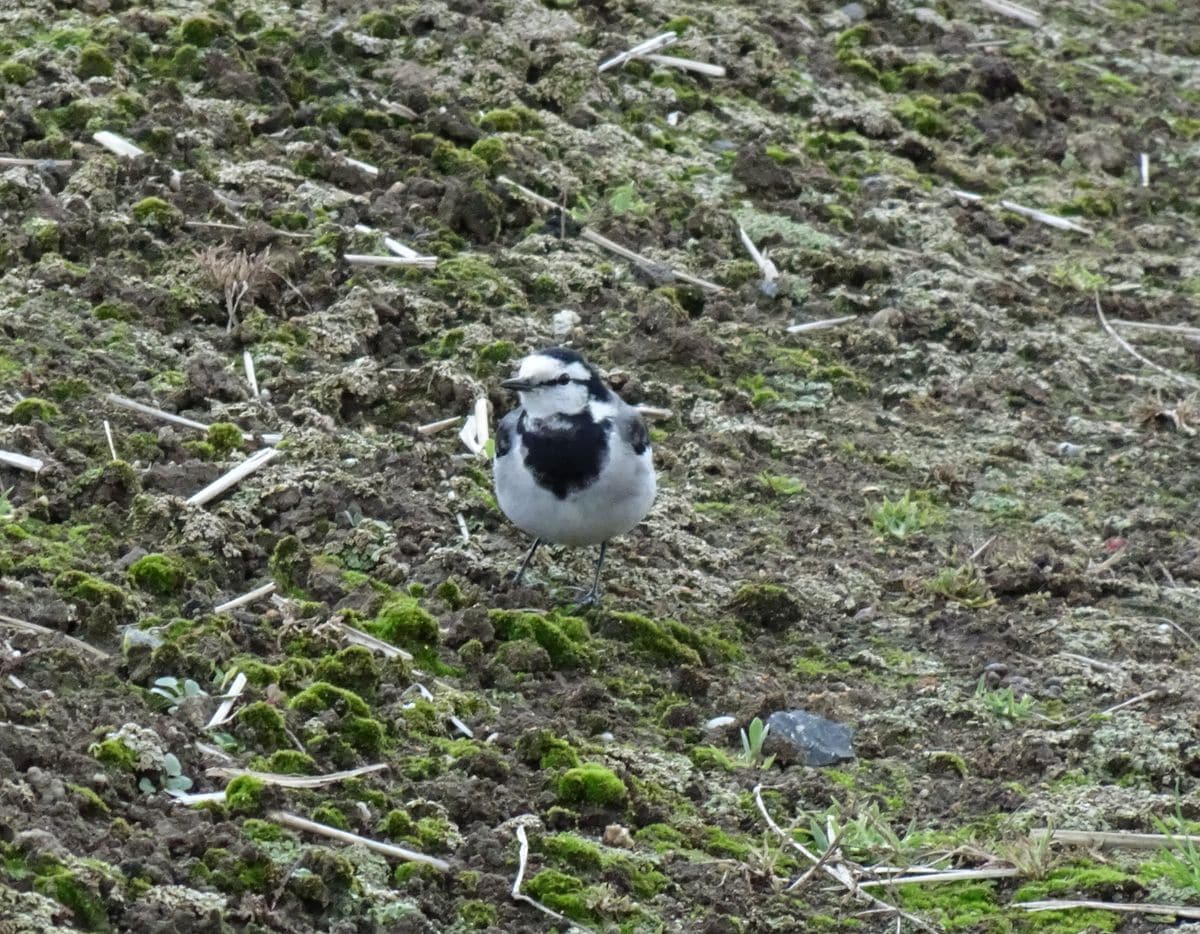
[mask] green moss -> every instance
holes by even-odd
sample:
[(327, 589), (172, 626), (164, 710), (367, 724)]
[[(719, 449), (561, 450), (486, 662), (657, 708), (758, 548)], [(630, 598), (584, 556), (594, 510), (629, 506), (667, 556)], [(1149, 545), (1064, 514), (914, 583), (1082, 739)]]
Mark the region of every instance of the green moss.
[(76, 70), (77, 75), (84, 80), (95, 77), (111, 77), (114, 71), (114, 64), (106, 49), (96, 44), (90, 44), (83, 47)]
[(231, 814), (238, 815), (253, 815), (261, 811), (264, 792), (266, 785), (258, 779), (249, 776), (241, 775), (232, 779), (226, 787), (225, 804)]
[(526, 732), (519, 739), (517, 745), (517, 753), (521, 760), (530, 765), (536, 765), (542, 769), (574, 768), (580, 765), (581, 760), (568, 741), (557, 736), (549, 729), (541, 728)]
[(493, 905), (477, 900), (466, 900), (458, 907), (458, 915), (460, 923), (467, 928), (481, 930), (491, 928), (497, 924), (498, 920), (497, 910)]
[(25, 85), (34, 79), (38, 73), (33, 68), (23, 62), (11, 61), (0, 62), (0, 76), (6, 83), (17, 85)]
[(319, 660), (314, 673), (316, 678), (353, 691), (365, 698), (373, 695), (379, 683), (380, 677), (379, 668), (371, 651), (363, 646), (352, 645)]
[(737, 764), (728, 753), (721, 749), (711, 746), (696, 746), (689, 750), (689, 757), (698, 768), (707, 771), (719, 770), (729, 772), (733, 771), (737, 768)]
[(486, 174), (488, 163), (470, 151), (460, 149), (450, 142), (444, 140), (437, 142), (431, 160), (435, 168), (447, 175), (457, 175)]
[(949, 931), (976, 931), (989, 930), (999, 912), (994, 890), (994, 884), (990, 882), (946, 883), (939, 886), (904, 886), (900, 888), (901, 903), (905, 909), (911, 911)]
[(364, 758), (369, 759), (377, 758), (383, 750), (386, 734), (383, 724), (369, 717), (352, 716), (345, 719), (341, 726), (340, 734), (354, 751)]
[(952, 133), (950, 124), (940, 113), (941, 105), (937, 98), (927, 95), (918, 95), (914, 97), (904, 98), (893, 104), (892, 112), (903, 125), (925, 136), (936, 138), (948, 138)]
[(535, 112), (523, 107), (497, 109), (486, 112), (480, 119), (480, 126), (484, 129), (495, 132), (513, 132), (535, 128), (540, 125), (540, 121)]
[(492, 371), (496, 366), (505, 364), (514, 359), (520, 351), (514, 342), (506, 340), (499, 340), (486, 345), (477, 352), (477, 360), (481, 368), (488, 372)]
[(358, 28), (375, 38), (384, 39), (396, 39), (404, 34), (404, 22), (396, 13), (374, 11), (365, 14), (358, 19)]
[(316, 774), (318, 770), (316, 762), (310, 754), (289, 748), (277, 750), (261, 762), (261, 766), (255, 766), (258, 770), (283, 774), (306, 775)]
[(429, 649), (438, 645), (440, 636), (437, 620), (412, 597), (397, 595), (385, 603), (374, 620), (363, 626), (368, 632), (395, 645), (412, 650)]
[(207, 16), (198, 15), (189, 17), (182, 22), (179, 28), (180, 39), (184, 42), (197, 47), (208, 47), (224, 30), (223, 24)]
[(104, 607), (117, 611), (125, 610), (127, 602), (127, 594), (118, 587), (80, 571), (66, 571), (53, 580), (55, 588), (78, 602), (94, 607)]
[(162, 230), (172, 230), (181, 226), (183, 222), (183, 216), (181, 212), (163, 199), (153, 196), (141, 200), (133, 205), (132, 212), (136, 221), (144, 226), (156, 228)]
[(802, 618), (802, 608), (798, 600), (784, 587), (767, 583), (748, 583), (741, 586), (732, 600), (732, 608), (739, 618), (749, 625), (772, 630), (782, 630), (798, 624)]
[(35, 421), (50, 422), (57, 418), (60, 413), (58, 408), (53, 402), (35, 397), (28, 397), (21, 400), (11, 407), (8, 414), (9, 420), (14, 424), (28, 425)]
[(137, 767), (139, 758), (136, 752), (116, 738), (108, 738), (89, 747), (89, 753), (100, 762), (123, 771), (134, 772)]
[(500, 610), (492, 610), (489, 614), (499, 638), (506, 641), (531, 640), (545, 650), (555, 668), (579, 668), (591, 663), (593, 654), (587, 646), (588, 636), (585, 622), (581, 618), (549, 616), (535, 612)]
[(454, 610), (460, 609), (468, 604), (466, 598), (459, 584), (455, 580), (447, 579), (438, 584), (434, 593)]
[(307, 574), (311, 559), (300, 540), (295, 535), (286, 535), (279, 539), (274, 548), (268, 565), (273, 578), (283, 591), (291, 596), (302, 596), (301, 585)]
[(657, 665), (701, 665), (701, 657), (697, 650), (681, 641), (677, 632), (672, 632), (670, 627), (635, 613), (610, 613), (606, 618), (606, 627), (609, 619), (615, 624), (615, 637), (627, 642), (637, 651)]
[(288, 741), (284, 716), (277, 707), (264, 701), (256, 701), (240, 709), (234, 719), (234, 727), (242, 741), (251, 747), (265, 751), (272, 751), (286, 745)]
[(753, 848), (750, 843), (732, 836), (720, 828), (716, 827), (708, 827), (704, 831), (699, 842), (702, 849), (710, 855), (745, 860), (750, 854)]
[(183, 564), (175, 557), (157, 553), (146, 555), (136, 561), (128, 570), (129, 579), (133, 585), (146, 592), (162, 597), (177, 595), (185, 586), (187, 575)]
[(84, 816), (98, 816), (110, 814), (110, 808), (100, 795), (92, 789), (85, 786), (74, 784), (66, 785), (80, 800), (79, 809)]
[(475, 142), (469, 152), (488, 166), (493, 166), (510, 161), (508, 151), (503, 141), (494, 137), (488, 137)]
[(244, 834), (250, 839), (260, 843), (276, 843), (286, 839), (288, 835), (283, 828), (270, 822), (255, 818), (248, 818), (243, 821), (242, 828)]
[(635, 840), (659, 853), (686, 847), (685, 838), (681, 832), (672, 826), (661, 823), (654, 823), (641, 828), (634, 834)]
[(288, 707), (301, 713), (310, 714), (317, 714), (327, 710), (339, 711), (355, 717), (369, 717), (369, 707), (359, 695), (347, 689), (338, 687), (327, 682), (317, 681), (289, 701)]
[(244, 443), (243, 431), (235, 425), (225, 422), (218, 422), (211, 425), (207, 431), (206, 440), (211, 445), (218, 456), (225, 456), (233, 452), (242, 450)]
[(615, 807), (623, 803), (627, 795), (626, 785), (613, 771), (597, 763), (587, 763), (569, 770), (557, 781), (557, 791), (559, 799), (562, 803), (570, 805), (588, 805), (600, 807)]
[(546, 837), (542, 842), (543, 849), (548, 855), (574, 869), (584, 871), (595, 871), (600, 869), (603, 863), (602, 854), (599, 846), (574, 834), (564, 833)]
[(599, 923), (601, 919), (591, 906), (595, 901), (592, 893), (580, 880), (554, 869), (547, 869), (540, 872), (529, 880), (527, 885), (529, 894), (538, 901), (576, 921), (595, 924)]
[(112, 930), (103, 900), (89, 889), (87, 885), (66, 869), (61, 869), (34, 880), (34, 891), (54, 899), (70, 909), (74, 923), (85, 930), (104, 932)]
[(311, 815), (311, 820), (342, 830), (350, 830), (350, 825), (345, 816), (337, 807), (329, 804), (322, 804), (315, 808)]

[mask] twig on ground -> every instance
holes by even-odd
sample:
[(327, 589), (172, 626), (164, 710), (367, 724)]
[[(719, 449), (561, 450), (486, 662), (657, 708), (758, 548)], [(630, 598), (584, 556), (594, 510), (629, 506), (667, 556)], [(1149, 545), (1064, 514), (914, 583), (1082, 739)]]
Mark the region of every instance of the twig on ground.
[(243, 355), (243, 359), (244, 369), (252, 397), (255, 401), (259, 401), (259, 388), (254, 361), (250, 351), (246, 350)]
[(1200, 382), (1189, 377), (1177, 373), (1147, 358), (1134, 348), (1123, 338), (1114, 329), (1104, 314), (1099, 295), (1098, 289), (1094, 294), (1095, 305), (1098, 318), (1103, 328), (1120, 347), (1144, 364), (1175, 381), (1188, 387), (1200, 389)]
[(0, 464), (5, 464), (12, 467), (37, 474), (44, 468), (45, 462), (38, 458), (32, 457), (14, 452), (0, 450)]
[(1100, 711), (1100, 715), (1109, 715), (1119, 710), (1150, 700), (1162, 699), (1168, 695), (1167, 689), (1160, 686)]
[(19, 630), (36, 634), (61, 638), (71, 645), (90, 654), (99, 659), (109, 660), (111, 656), (102, 650), (80, 640), (59, 631), (30, 622), (5, 615), (0, 614), (0, 624)]
[(948, 870), (918, 873), (911, 875), (902, 875), (880, 879), (858, 882), (860, 888), (913, 884), (935, 884), (971, 880), (985, 880), (1017, 877), (1021, 874), (1019, 869), (1012, 867)]
[(74, 160), (38, 159), (32, 158), (10, 157), (0, 157), (0, 167), (34, 167), (43, 165), (47, 165), (56, 168), (70, 168), (76, 164)]
[(1177, 918), (1200, 919), (1200, 907), (1145, 903), (1117, 903), (1092, 900), (1058, 899), (1011, 903), (1013, 907), (1022, 908), (1029, 911), (1056, 911), (1072, 909), (1103, 910), (1118, 912), (1166, 916), (1172, 916)]
[(527, 868), (529, 849), (528, 838), (523, 824), (517, 823), (515, 832), (519, 845), (519, 861), (518, 870), (511, 891), (511, 899), (528, 904), (547, 915), (561, 922), (574, 925), (572, 921), (565, 916), (544, 905), (531, 897), (520, 892), (521, 885)]
[(429, 257), (419, 257), (413, 258), (396, 255), (368, 254), (355, 254), (345, 253), (342, 258), (350, 265), (359, 266), (415, 267), (430, 267), (436, 265), (436, 257), (433, 262), (429, 262)]
[[(827, 863), (820, 867), (822, 872), (834, 879), (859, 901), (868, 901), (883, 911), (894, 914), (897, 919), (902, 918), (922, 930), (929, 931), (937, 931), (938, 929), (922, 919), (862, 890), (844, 866), (836, 867)], [(771, 831), (792, 848), (815, 864), (821, 861), (818, 856), (798, 842), (780, 827), (769, 814), (762, 796), (762, 785), (757, 783), (752, 792), (758, 809)]]
[(1119, 319), (1109, 319), (1109, 323), (1118, 327), (1148, 330), (1167, 333), (1179, 334), (1193, 341), (1200, 341), (1200, 327), (1178, 324), (1162, 324), (1150, 322), (1134, 321)]
[(211, 501), (268, 463), (280, 453), (276, 448), (264, 448), (255, 453), (201, 490), (189, 497), (186, 501), (189, 505), (203, 505)]
[(130, 141), (115, 133), (108, 131), (98, 131), (93, 134), (93, 141), (117, 155), (127, 158), (136, 158), (145, 155), (145, 151)]
[(267, 813), (267, 819), (295, 829), (313, 833), (350, 844), (358, 844), (380, 854), (407, 861), (423, 863), (441, 871), (448, 871), (451, 867), (450, 863), (441, 859), (391, 844), (378, 841), (327, 825), (312, 821), (289, 812), (275, 810)]
[(788, 333), (801, 333), (826, 329), (834, 328), (853, 321), (857, 319), (858, 315), (849, 315), (833, 318), (791, 325), (786, 329)]
[(1051, 227), (1078, 232), (1091, 236), (1095, 233), (1089, 228), (1070, 219), (1034, 208), (1030, 208), (1007, 200), (1000, 200), (998, 206)]
[(276, 589), (276, 583), (270, 582), (214, 607), (213, 612), (218, 614), (232, 610), (274, 593)]
[(356, 628), (337, 619), (330, 619), (328, 623), (339, 629), (345, 639), (353, 644), (360, 645), (389, 658), (398, 657), (408, 661), (414, 660), (412, 654), (370, 634)]
[(768, 253), (759, 250), (745, 230), (740, 225), (738, 231), (740, 240), (759, 269), (764, 281), (773, 282), (779, 277), (778, 267), (768, 258)]
[(687, 58), (666, 55), (648, 54), (642, 57), (648, 61), (664, 66), (703, 74), (709, 77), (725, 77), (726, 69), (722, 66)]
[(598, 67), (598, 72), (603, 72), (625, 64), (631, 60), (651, 54), (676, 42), (679, 36), (673, 31), (668, 31), (644, 41), (613, 57), (601, 63)]
[[(676, 270), (672, 267), (651, 260), (617, 243), (589, 228), (585, 227), (579, 231), (579, 237), (626, 259), (644, 269), (660, 271), (674, 278), (712, 291), (723, 292), (725, 288), (718, 284)], [(514, 189), (548, 211), (561, 211), (560, 205), (505, 176), (500, 175), (497, 181)]]
[(105, 418), (103, 425), (107, 442), (110, 452), (112, 461), (119, 460), (116, 450), (110, 422)]
[(208, 723), (204, 726), (203, 730), (211, 730), (223, 725), (232, 719), (231, 711), (238, 698), (242, 693), (248, 680), (245, 674), (239, 671), (229, 689), (227, 697), (219, 706)]
[(454, 416), (420, 426), (416, 429), (418, 433), (425, 435), (436, 433), (452, 427), (461, 422), (463, 418), (462, 416)]
[(250, 777), (269, 785), (288, 788), (307, 789), (320, 787), (388, 768), (388, 763), (376, 763), (347, 770), (319, 775), (301, 775), (265, 772), (231, 767), (211, 767), (206, 770), (206, 775), (229, 780), (238, 777)]
[(1085, 831), (1059, 830), (1048, 828), (1035, 828), (1030, 830), (1030, 834), (1035, 840), (1048, 837), (1054, 842), (1070, 846), (1077, 846), (1102, 849), (1108, 847), (1119, 849), (1144, 850), (1153, 850), (1169, 848), (1173, 843), (1184, 843), (1200, 845), (1200, 835), (1174, 834), (1159, 834), (1127, 832)]
[(1015, 3), (1010, 0), (979, 0), (980, 4), (991, 11), (1019, 21), (1034, 28), (1039, 28), (1042, 24), (1042, 17), (1038, 12)]
[[(150, 416), (166, 422), (204, 432), (209, 431), (210, 425), (154, 407), (115, 393), (107, 393), (106, 400), (111, 404)], [(264, 433), (257, 436), (264, 444), (273, 445), (278, 443), (282, 439), (282, 435), (278, 433)], [(256, 434), (243, 431), (242, 436), (244, 441), (251, 442), (256, 440)]]
[(1139, 171), (1141, 187), (1146, 188), (1150, 187), (1150, 158), (1148, 153), (1142, 151), (1139, 158)]

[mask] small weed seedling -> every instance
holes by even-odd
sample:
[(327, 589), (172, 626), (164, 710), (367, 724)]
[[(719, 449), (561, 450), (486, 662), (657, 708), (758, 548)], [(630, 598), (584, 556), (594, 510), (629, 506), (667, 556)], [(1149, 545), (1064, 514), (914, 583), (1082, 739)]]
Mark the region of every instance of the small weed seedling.
[(144, 776), (139, 780), (139, 790), (147, 794), (152, 794), (160, 788), (167, 793), (176, 795), (185, 793), (191, 789), (193, 783), (191, 778), (183, 774), (181, 764), (176, 756), (172, 753), (166, 753), (163, 758), (162, 772), (158, 777), (158, 787), (150, 777)]
[(1182, 888), (1196, 894), (1200, 894), (1200, 848), (1194, 840), (1194, 834), (1178, 809), (1175, 814), (1165, 819), (1154, 818), (1154, 825), (1157, 832), (1166, 836), (1168, 840), (1168, 847), (1160, 852), (1159, 859), (1171, 881)]
[(172, 714), (176, 713), (181, 703), (187, 698), (207, 696), (207, 692), (196, 682), (189, 678), (182, 681), (173, 676), (164, 676), (156, 679), (149, 692), (165, 699), (169, 703), (168, 712)]
[(744, 728), (740, 732), (743, 749), (741, 760), (749, 766), (768, 770), (776, 760), (774, 755), (763, 757), (762, 749), (771, 729), (760, 718), (755, 717), (749, 725), (749, 732)]
[(902, 540), (914, 534), (940, 524), (941, 514), (925, 495), (907, 490), (899, 500), (885, 499), (870, 511), (870, 518), (876, 531), (888, 538)]
[(1033, 716), (1034, 699), (1029, 694), (1018, 698), (1011, 686), (992, 691), (987, 688), (984, 679), (980, 678), (975, 694), (976, 698), (980, 699), (987, 710), (995, 717), (1001, 720), (1006, 727), (1010, 727)]

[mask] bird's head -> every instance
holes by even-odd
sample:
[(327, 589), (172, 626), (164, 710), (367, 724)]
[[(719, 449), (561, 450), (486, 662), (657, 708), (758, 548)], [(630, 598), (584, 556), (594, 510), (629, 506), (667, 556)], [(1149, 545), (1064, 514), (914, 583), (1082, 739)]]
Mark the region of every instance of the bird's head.
[(523, 358), (515, 375), (501, 384), (504, 388), (517, 391), (522, 405), (530, 416), (538, 420), (560, 415), (575, 415), (598, 404), (607, 405), (611, 399), (611, 393), (596, 370), (574, 351), (561, 348), (546, 348)]

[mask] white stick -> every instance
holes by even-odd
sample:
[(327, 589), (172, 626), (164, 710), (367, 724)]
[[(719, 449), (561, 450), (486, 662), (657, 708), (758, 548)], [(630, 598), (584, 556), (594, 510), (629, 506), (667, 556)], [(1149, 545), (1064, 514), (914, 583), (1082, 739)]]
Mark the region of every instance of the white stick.
[(343, 156), (344, 161), (348, 164), (356, 168), (373, 177), (379, 175), (380, 171), (376, 166), (367, 163), (347, 156)]
[(516, 834), (519, 844), (519, 862), (517, 874), (512, 887), (511, 894), (512, 899), (528, 904), (551, 917), (561, 922), (570, 923), (569, 919), (532, 898), (519, 892), (527, 866), (529, 851), (529, 844), (525, 828), (521, 823), (516, 825)]
[(251, 393), (252, 399), (259, 400), (259, 387), (256, 375), (255, 365), (251, 353), (246, 349), (243, 356), (244, 369)]
[(792, 325), (787, 328), (788, 333), (802, 333), (812, 331), (834, 328), (858, 319), (856, 314), (846, 316)]
[(407, 861), (423, 863), (441, 871), (448, 871), (451, 867), (447, 861), (398, 846), (371, 839), (333, 827), (308, 820), (297, 815), (282, 811), (272, 811), (267, 814), (268, 819), (292, 828), (317, 834), (349, 844), (358, 844), (380, 854)]
[(393, 256), (378, 254), (352, 254), (348, 253), (343, 255), (343, 259), (350, 265), (363, 266), (412, 267), (431, 267), (437, 264), (436, 257), (416, 256), (418, 257)]
[(1186, 376), (1175, 373), (1169, 369), (1147, 358), (1130, 345), (1124, 338), (1119, 335), (1109, 323), (1102, 309), (1098, 289), (1094, 294), (1095, 305), (1099, 321), (1104, 329), (1120, 347), (1146, 365), (1176, 381), (1192, 388), (1200, 388), (1200, 383)]
[(778, 278), (779, 274), (778, 268), (763, 252), (759, 251), (745, 230), (740, 225), (738, 229), (740, 240), (751, 256), (766, 281), (770, 282)]
[(103, 420), (103, 425), (112, 460), (115, 461), (119, 459), (116, 450), (110, 423), (108, 420)]
[(1017, 20), (1034, 28), (1040, 27), (1043, 19), (1039, 13), (1026, 7), (1021, 6), (1008, 0), (979, 0), (981, 5), (994, 12)]
[(117, 155), (128, 158), (136, 158), (145, 154), (144, 150), (123, 137), (109, 131), (99, 131), (93, 134), (93, 140), (100, 145)]
[(465, 518), (461, 512), (455, 514), (456, 521), (458, 525), (461, 536), (465, 544), (470, 542), (470, 533)]
[[(204, 423), (153, 407), (114, 393), (106, 394), (106, 400), (112, 404), (156, 418), (177, 425), (207, 432), (211, 426)], [(270, 445), (278, 444), (282, 437), (280, 433), (264, 433), (259, 436), (263, 443)], [(253, 441), (256, 436), (252, 433), (243, 431), (242, 436), (244, 441)]]
[(913, 884), (935, 884), (977, 879), (989, 879), (1010, 878), (1020, 876), (1020, 870), (1009, 867), (1007, 868), (951, 870), (918, 873), (906, 876), (902, 875), (881, 879), (858, 882), (859, 888)]
[(687, 58), (654, 54), (644, 55), (645, 60), (661, 65), (699, 73), (712, 77), (725, 77), (726, 69), (722, 66), (717, 65)]
[(0, 167), (7, 166), (23, 167), (32, 166), (49, 165), (58, 168), (69, 168), (76, 164), (73, 160), (35, 159), (29, 158), (7, 157), (0, 157)]
[(321, 787), (341, 781), (388, 768), (388, 763), (377, 763), (342, 771), (309, 776), (280, 773), (261, 772), (247, 769), (228, 767), (214, 767), (206, 769), (206, 775), (219, 778), (232, 779), (238, 777), (251, 777), (266, 784), (289, 788), (307, 789)]
[(270, 594), (275, 592), (276, 585), (273, 581), (214, 607), (213, 612), (219, 614), (245, 605)]
[(224, 790), (219, 791), (199, 793), (171, 793), (171, 798), (176, 802), (183, 805), (191, 806), (204, 803), (224, 803), (226, 795)]
[(662, 267), (674, 278), (687, 282), (712, 291), (724, 292), (724, 287), (704, 279), (679, 271), (668, 265), (657, 263), (617, 243), (589, 228), (583, 228), (579, 233), (580, 237), (619, 255), (643, 267)]
[(1029, 831), (1032, 838), (1038, 840), (1048, 836), (1052, 841), (1066, 845), (1102, 849), (1106, 847), (1136, 850), (1153, 850), (1169, 848), (1173, 842), (1182, 843), (1194, 846), (1200, 845), (1200, 835), (1177, 834), (1156, 834), (1132, 832), (1083, 831), (1058, 830), (1047, 828), (1034, 828)]
[(419, 426), (416, 430), (419, 434), (433, 434), (454, 426), (462, 420), (462, 416), (455, 416)]
[(462, 733), (469, 738), (474, 738), (474, 732), (460, 719), (452, 713), (449, 717), (450, 722)]
[(210, 720), (205, 726), (204, 730), (210, 730), (222, 725), (232, 719), (231, 712), (234, 705), (245, 687), (247, 680), (245, 674), (239, 671), (229, 689), (227, 697), (220, 705)]
[(673, 410), (640, 404), (635, 407), (639, 414), (646, 418), (652, 419), (657, 418), (669, 418), (673, 416)]
[(1045, 212), (1038, 209), (1026, 207), (1007, 200), (1002, 200), (998, 202), (1001, 207), (1049, 226), (1065, 230), (1070, 230), (1082, 233), (1089, 236), (1093, 235), (1093, 231), (1089, 228), (1067, 218)]
[(1109, 319), (1110, 323), (1115, 326), (1169, 333), (1179, 334), (1191, 340), (1200, 340), (1200, 327), (1175, 324), (1164, 324), (1116, 319)]
[(674, 31), (668, 31), (643, 42), (605, 61), (598, 66), (598, 71), (603, 72), (624, 64), (632, 59), (653, 53), (672, 44), (677, 41), (678, 37)]
[(477, 455), (481, 453), (483, 449), (477, 442), (478, 430), (476, 426), (476, 419), (473, 412), (467, 416), (459, 433), (459, 438), (472, 454)]
[(386, 657), (391, 658), (399, 657), (407, 661), (412, 661), (414, 657), (410, 653), (370, 634), (341, 622), (337, 620), (328, 621), (340, 630), (346, 641), (365, 647)]
[(1145, 903), (1116, 903), (1092, 900), (1056, 899), (1025, 902), (1013, 902), (1013, 906), (1035, 912), (1042, 911), (1076, 909), (1103, 910), (1125, 913), (1136, 913), (1192, 919), (1200, 919), (1200, 907)]
[(280, 452), (273, 448), (265, 448), (252, 455), (204, 488), (187, 499), (188, 505), (203, 505), (211, 501), (272, 460)]
[(100, 659), (108, 660), (110, 656), (106, 652), (80, 640), (56, 630), (23, 620), (0, 614), (0, 624), (23, 631), (34, 633), (43, 636), (60, 637), (70, 645), (74, 646)]
[(1139, 160), (1141, 187), (1147, 188), (1150, 184), (1150, 158), (1148, 153), (1142, 152)]
[(45, 465), (40, 459), (9, 451), (0, 450), (0, 462), (9, 466), (28, 471), (36, 474), (42, 470)]
[(489, 404), (486, 396), (481, 396), (476, 400), (474, 412), (475, 418), (476, 440), (481, 451), (485, 450), (490, 437), (489, 414)]

